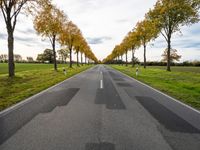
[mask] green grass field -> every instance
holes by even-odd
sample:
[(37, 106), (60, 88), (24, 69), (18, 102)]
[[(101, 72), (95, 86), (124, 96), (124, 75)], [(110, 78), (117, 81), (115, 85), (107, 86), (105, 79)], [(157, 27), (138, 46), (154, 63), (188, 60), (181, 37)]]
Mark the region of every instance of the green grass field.
[(126, 74), (155, 88), (179, 100), (197, 109), (200, 109), (200, 67), (172, 67), (172, 72), (168, 72), (166, 71), (166, 67), (147, 67), (147, 69), (142, 68), (144, 67), (139, 67), (139, 75), (137, 78), (135, 74), (136, 68), (136, 67), (132, 68), (131, 66), (125, 67), (127, 66), (112, 65), (110, 66)]
[[(38, 70), (38, 71), (40, 70), (49, 69), (53, 69), (53, 64), (33, 64), (29, 63), (31, 64), (27, 63), (16, 63), (15, 66), (16, 69), (15, 70), (16, 73), (25, 71)], [(4, 63), (0, 63), (0, 75), (8, 73), (8, 64)], [(59, 64), (58, 67), (66, 67), (66, 64)]]
[[(16, 69), (16, 77), (12, 78), (9, 78), (7, 72), (7, 64), (4, 64), (0, 63), (0, 111), (29, 97), (35, 94), (68, 78), (74, 75), (91, 67), (93, 65), (85, 65), (81, 67), (76, 67), (75, 64), (71, 70), (66, 64), (59, 64), (58, 66), (58, 70), (57, 72), (53, 70), (53, 64), (17, 64), (15, 65)], [(63, 67), (67, 68), (67, 74), (66, 77), (63, 73), (62, 69)]]

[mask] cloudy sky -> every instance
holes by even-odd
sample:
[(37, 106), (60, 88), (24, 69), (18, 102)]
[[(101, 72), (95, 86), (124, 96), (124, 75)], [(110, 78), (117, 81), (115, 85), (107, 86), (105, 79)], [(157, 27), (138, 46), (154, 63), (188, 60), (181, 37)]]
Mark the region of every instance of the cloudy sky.
[[(53, 3), (57, 5), (61, 9), (65, 11), (71, 21), (72, 20), (80, 28), (84, 36), (87, 40), (97, 58), (101, 60), (111, 53), (115, 45), (120, 43), (126, 34), (135, 26), (137, 22), (142, 20), (145, 14), (156, 3), (156, 0), (97, 0), (67, 0), (63, 1), (57, 0), (53, 0)], [(45, 39), (38, 36), (34, 30), (31, 17), (20, 15), (18, 21), (15, 33), (15, 54), (21, 54), (25, 58), (28, 56), (32, 56), (36, 58), (38, 53), (40, 53), (46, 48), (51, 48), (49, 41)], [(173, 36), (173, 40), (172, 42), (173, 48), (177, 49), (182, 56), (182, 61), (187, 60), (200, 60), (200, 23), (191, 26), (182, 28), (182, 34), (178, 33)], [(161, 36), (153, 42), (149, 44), (147, 52), (147, 60), (160, 60), (163, 51), (166, 47), (166, 43)], [(7, 36), (6, 31), (5, 24), (3, 20), (2, 15), (0, 15), (0, 54), (7, 53), (7, 42), (6, 40)], [(136, 51), (136, 56), (142, 61), (143, 55), (142, 47)], [(60, 48), (59, 44), (57, 44), (57, 48)]]

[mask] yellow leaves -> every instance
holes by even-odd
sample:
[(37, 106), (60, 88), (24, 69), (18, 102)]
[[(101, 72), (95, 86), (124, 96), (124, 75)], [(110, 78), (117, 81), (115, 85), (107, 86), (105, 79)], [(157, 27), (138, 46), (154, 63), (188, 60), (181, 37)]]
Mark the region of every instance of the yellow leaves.
[(150, 41), (156, 38), (159, 32), (159, 31), (156, 27), (156, 23), (150, 20), (145, 19), (145, 20), (142, 21), (137, 23), (135, 33), (136, 31), (136, 35), (138, 39), (139, 37), (140, 43), (145, 44)]
[(79, 28), (71, 21), (67, 22), (65, 22), (62, 26), (61, 31), (59, 35), (59, 41), (62, 46), (66, 46), (70, 49), (72, 50), (72, 49), (76, 51), (77, 52), (79, 51), (85, 54), (88, 58), (93, 60), (97, 62), (97, 59), (94, 54), (93, 54), (91, 49), (84, 38)]
[(9, 28), (10, 32), (14, 31), (17, 20), (17, 16), (21, 11), (22, 9), (25, 10), (25, 14), (32, 14), (34, 17), (34, 22), (33, 20), (35, 30), (42, 36), (49, 38), (53, 46), (54, 44), (55, 46), (55, 38), (58, 37), (57, 41), (59, 41), (61, 45), (66, 46), (72, 48), (76, 46), (79, 47), (82, 52), (87, 53), (88, 56), (92, 58), (89, 59), (97, 60), (93, 53), (92, 52), (86, 41), (83, 37), (80, 30), (72, 21), (68, 21), (67, 15), (62, 11), (57, 8), (55, 8), (57, 7), (51, 4), (52, 0), (0, 0), (0, 8), (3, 13), (3, 16), (7, 25), (9, 20)]
[(159, 23), (161, 28), (166, 30), (167, 32), (168, 30), (167, 34), (171, 34), (179, 30), (181, 26), (197, 22), (199, 21), (199, 12), (200, 2), (197, 2), (200, 0), (159, 0), (156, 4), (154, 9), (148, 13), (148, 17), (154, 20), (156, 20), (154, 19), (160, 20), (156, 22)]
[(59, 41), (61, 45), (65, 45), (69, 47), (71, 49), (73, 46), (75, 38), (80, 32), (80, 31), (76, 25), (71, 21), (67, 22), (62, 25), (61, 32), (59, 36)]
[[(118, 56), (124, 54), (127, 50), (127, 49), (139, 47), (146, 44), (157, 37), (160, 32), (163, 35), (167, 42), (170, 41), (171, 37), (172, 34), (177, 31), (180, 31), (180, 26), (191, 24), (200, 21), (200, 15), (199, 11), (200, 7), (200, 0), (157, 0), (157, 1), (153, 9), (150, 9), (148, 13), (145, 15), (145, 19), (142, 21), (137, 23), (136, 28), (134, 28), (132, 32), (129, 32), (120, 45), (117, 45), (112, 52), (105, 60), (106, 61), (112, 60)], [(132, 45), (133, 47), (130, 46)]]
[(62, 25), (67, 19), (63, 12), (58, 9), (55, 6), (49, 5), (45, 7), (44, 7), (35, 18), (34, 21), (34, 27), (38, 33), (38, 34), (42, 34), (40, 35), (48, 37), (50, 36), (57, 35), (61, 32)]

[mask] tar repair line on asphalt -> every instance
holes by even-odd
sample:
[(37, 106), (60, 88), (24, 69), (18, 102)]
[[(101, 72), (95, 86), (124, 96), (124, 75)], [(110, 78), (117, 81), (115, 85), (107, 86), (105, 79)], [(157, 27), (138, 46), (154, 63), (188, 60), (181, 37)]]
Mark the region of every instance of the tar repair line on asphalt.
[(145, 86), (161, 94), (174, 101), (177, 103), (178, 103), (185, 107), (190, 109), (199, 114), (200, 114), (200, 111), (182, 102), (164, 93), (146, 84), (136, 79), (131, 77), (126, 74), (119, 71), (110, 67), (112, 69), (127, 77), (132, 80), (137, 82), (143, 85), (144, 86)]
[(24, 106), (26, 104), (30, 102), (35, 98), (52, 89), (70, 80), (71, 79), (75, 78), (81, 74), (82, 73), (84, 73), (95, 68), (95, 67), (96, 66), (92, 67), (81, 72), (77, 74), (66, 79), (65, 80), (58, 83), (38, 93), (37, 93), (34, 95), (25, 99), (18, 103), (12, 106), (7, 108), (4, 110), (0, 111), (0, 117), (7, 115), (8, 113), (14, 110)]

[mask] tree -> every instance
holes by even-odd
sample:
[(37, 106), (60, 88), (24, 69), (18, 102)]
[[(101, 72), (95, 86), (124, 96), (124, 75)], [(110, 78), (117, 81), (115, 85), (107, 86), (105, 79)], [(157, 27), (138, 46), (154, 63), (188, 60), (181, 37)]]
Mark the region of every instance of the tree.
[(124, 44), (124, 48), (126, 59), (126, 66), (128, 66), (128, 49)]
[(89, 45), (86, 45), (85, 49), (84, 50), (85, 54), (84, 52), (85, 56), (85, 65), (87, 62), (88, 59), (88, 64), (91, 62), (97, 63), (98, 61), (98, 59), (96, 58)]
[[(123, 40), (121, 44), (120, 45), (121, 50), (124, 55), (125, 52), (126, 62), (126, 66), (128, 66), (128, 58), (127, 54), (128, 56), (129, 44), (129, 39), (127, 35)], [(115, 58), (115, 57), (114, 56), (114, 58)]]
[(155, 25), (156, 25), (155, 23), (146, 19), (142, 21), (137, 23), (136, 29), (136, 33), (141, 42), (139, 42), (143, 45), (144, 49), (144, 68), (146, 68), (146, 49), (147, 43), (156, 38), (159, 32), (158, 31), (158, 30)]
[(49, 49), (45, 49), (43, 53), (42, 54), (38, 54), (37, 59), (37, 61), (42, 62), (48, 61), (49, 63), (53, 63), (54, 61), (54, 55), (53, 50)]
[[(177, 50), (175, 49), (171, 49), (170, 54), (170, 60), (171, 62), (178, 61), (180, 60), (182, 56), (177, 54)], [(164, 53), (162, 55), (163, 58), (162, 61), (167, 62), (168, 58), (167, 51), (168, 53), (168, 49), (165, 49)]]
[(86, 43), (85, 38), (82, 44), (80, 52), (81, 52), (81, 64), (83, 67), (83, 55), (85, 52), (85, 50), (87, 46), (87, 41)]
[(135, 56), (135, 52), (136, 48), (140, 47), (141, 44), (140, 39), (136, 32), (133, 30), (133, 32), (130, 32), (129, 35), (129, 40), (131, 44), (132, 58), (132, 67), (134, 67), (135, 63), (136, 63), (138, 62), (134, 60), (136, 59)]
[(170, 67), (171, 59), (170, 60), (171, 53), (170, 55), (171, 49), (171, 39), (174, 32), (180, 31), (180, 27), (185, 25), (189, 25), (195, 23), (199, 21), (199, 13), (200, 1), (198, 0), (158, 0), (153, 10), (150, 10), (147, 16), (149, 19), (153, 20), (157, 23), (157, 27), (166, 41), (168, 46), (167, 51), (167, 71), (171, 71)]
[(85, 39), (82, 35), (81, 33), (76, 39), (75, 46), (75, 50), (77, 54), (77, 64), (79, 67), (79, 53), (81, 53), (81, 65), (83, 65), (83, 54), (85, 54), (85, 57), (89, 52), (90, 54), (90, 56), (89, 56), (92, 60), (97, 61), (97, 60), (93, 53), (92, 53), (90, 48), (87, 43)]
[[(123, 65), (123, 57), (124, 51), (121, 45), (122, 44), (118, 45), (117, 44), (116, 48), (118, 52), (121, 57), (122, 67)], [(111, 58), (113, 59), (112, 56)]]
[(0, 8), (2, 12), (4, 20), (6, 24), (7, 31), (8, 37), (8, 55), (9, 59), (8, 60), (9, 72), (9, 76), (12, 77), (15, 75), (14, 66), (14, 33), (17, 22), (17, 18), (22, 9), (23, 8), (27, 7), (27, 9), (29, 9), (37, 7), (38, 10), (40, 6), (43, 6), (50, 2), (47, 0), (0, 0)]
[(79, 52), (80, 52), (83, 40), (82, 34), (80, 32), (79, 36), (78, 34), (75, 40), (74, 45), (75, 52), (77, 56), (77, 66), (79, 66)]
[(84, 63), (86, 66), (87, 62), (87, 57), (85, 52), (85, 63)]
[(44, 7), (42, 11), (35, 17), (34, 23), (34, 27), (38, 33), (39, 34), (40, 34), (44, 37), (48, 37), (51, 43), (53, 51), (54, 61), (54, 69), (57, 70), (56, 52), (55, 48), (55, 44), (57, 36), (61, 33), (62, 23), (67, 21), (67, 18), (62, 11), (61, 11), (54, 6), (50, 5)]
[(61, 44), (61, 45), (66, 46), (67, 46), (68, 50), (69, 48), (70, 60), (70, 68), (72, 68), (72, 51), (74, 46), (75, 40), (78, 34), (79, 36), (80, 32), (80, 31), (76, 25), (71, 21), (68, 22), (64, 24), (63, 23), (62, 30), (62, 31), (60, 35), (59, 36), (59, 40)]
[(26, 60), (27, 58), (27, 62), (31, 63), (34, 62), (34, 61), (33, 57), (27, 57)]
[(69, 56), (69, 49), (68, 49), (64, 48), (66, 49), (61, 49), (57, 51), (59, 56), (59, 60), (60, 60), (64, 63), (66, 63), (66, 60)]
[(140, 62), (138, 58), (136, 57), (134, 57), (133, 60), (134, 64), (139, 64)]
[(77, 58), (77, 65), (79, 68), (79, 57), (80, 47), (78, 46), (75, 50), (75, 51)]
[(44, 62), (43, 55), (44, 54), (38, 54), (37, 58), (35, 59), (39, 62)]
[(120, 54), (118, 50), (118, 46), (116, 45), (111, 54), (109, 57), (109, 61), (113, 60), (114, 58), (118, 58), (118, 62), (119, 62), (119, 58)]
[(0, 61), (3, 62), (7, 62), (8, 60), (8, 55), (6, 54), (1, 54), (0, 57)]
[(14, 54), (14, 60), (15, 62), (19, 62), (22, 61), (22, 56), (18, 54)]
[(134, 31), (129, 32), (123, 41), (123, 44), (126, 45), (126, 50), (125, 48), (126, 56), (126, 64), (127, 62), (127, 54), (128, 50), (131, 50), (132, 54), (132, 67), (134, 67), (134, 59), (135, 55), (134, 57), (135, 50), (138, 46), (139, 48), (141, 41), (140, 43), (140, 38), (138, 34), (133, 30)]

